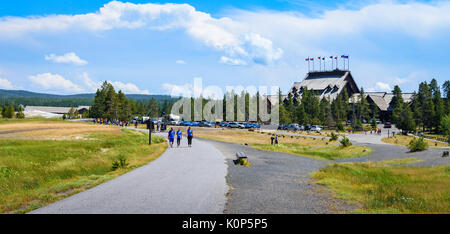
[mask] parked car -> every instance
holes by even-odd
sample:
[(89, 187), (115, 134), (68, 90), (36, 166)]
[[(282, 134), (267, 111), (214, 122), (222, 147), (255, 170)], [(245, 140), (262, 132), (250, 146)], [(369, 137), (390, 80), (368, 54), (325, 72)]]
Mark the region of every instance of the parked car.
[(297, 131), (301, 130), (300, 126), (298, 125), (300, 124), (290, 124), (286, 126), (286, 130), (292, 130)]
[(253, 128), (253, 124), (251, 123), (243, 123), (241, 124), (245, 127), (243, 128)]
[(252, 123), (251, 126), (252, 124), (252, 128), (260, 128), (261, 127), (260, 124), (256, 123)]
[(317, 125), (312, 125), (310, 129), (312, 131), (321, 131), (322, 129), (322, 127)]
[(278, 129), (277, 127), (278, 130), (283, 130), (285, 125), (278, 125)]
[(229, 128), (240, 128), (242, 129), (246, 127), (240, 123), (234, 122), (230, 122), (228, 125)]
[(170, 121), (166, 124), (171, 125), (177, 125), (180, 123), (177, 121)]
[(191, 125), (189, 126), (196, 126), (194, 127), (199, 126), (199, 122), (190, 122)]
[(215, 126), (215, 122), (214, 122), (203, 121), (199, 123), (199, 126), (202, 127), (213, 127)]
[(229, 123), (225, 122), (221, 122), (219, 126), (222, 127), (228, 127)]
[(393, 125), (389, 122), (385, 122), (384, 127), (385, 128), (391, 128), (392, 126)]

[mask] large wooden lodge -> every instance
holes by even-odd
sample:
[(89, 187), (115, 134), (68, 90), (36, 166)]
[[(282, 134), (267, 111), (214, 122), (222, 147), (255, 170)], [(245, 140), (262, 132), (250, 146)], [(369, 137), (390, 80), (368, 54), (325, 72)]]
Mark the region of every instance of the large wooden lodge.
[[(361, 99), (360, 90), (357, 85), (354, 78), (349, 70), (342, 70), (336, 69), (331, 71), (320, 71), (308, 72), (305, 78), (300, 82), (295, 82), (287, 95), (283, 95), (283, 100), (286, 100), (289, 94), (300, 103), (301, 101), (302, 93), (304, 89), (313, 90), (316, 95), (321, 99), (326, 98), (330, 101), (334, 100), (346, 90), (349, 97), (349, 103), (356, 103)], [(371, 104), (375, 105), (378, 109), (380, 120), (383, 122), (390, 118), (392, 111), (390, 103), (394, 94), (387, 92), (365, 92), (364, 97)], [(408, 103), (412, 100), (413, 93), (402, 93), (404, 101)]]

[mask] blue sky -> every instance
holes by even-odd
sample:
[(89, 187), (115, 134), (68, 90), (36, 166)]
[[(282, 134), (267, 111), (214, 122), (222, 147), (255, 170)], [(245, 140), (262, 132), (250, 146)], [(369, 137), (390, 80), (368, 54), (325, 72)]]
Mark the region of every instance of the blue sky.
[[(143, 1), (115, 2), (95, 0), (61, 1), (3, 1), (0, 10), (0, 88), (17, 89), (63, 94), (93, 92), (101, 81), (107, 80), (127, 93), (169, 94), (175, 90), (190, 90), (195, 77), (201, 77), (204, 86), (217, 86), (224, 90), (226, 86), (278, 85), (286, 92), (294, 82), (302, 80), (308, 68), (305, 57), (350, 54), (350, 69), (358, 85), (370, 91), (390, 91), (396, 83), (406, 92), (415, 90), (420, 82), (436, 78), (440, 84), (449, 78), (450, 70), (448, 63), (450, 27), (450, 3), (446, 1), (336, 1), (266, 0), (239, 1), (235, 0), (185, 1)], [(332, 65), (327, 61), (327, 69)]]

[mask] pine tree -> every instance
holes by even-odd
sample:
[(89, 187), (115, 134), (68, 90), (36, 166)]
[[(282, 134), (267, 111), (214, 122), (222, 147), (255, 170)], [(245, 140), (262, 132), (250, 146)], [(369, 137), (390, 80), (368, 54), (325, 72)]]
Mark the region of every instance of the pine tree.
[(159, 108), (158, 103), (155, 98), (151, 98), (149, 101), (146, 115), (152, 118), (155, 118), (159, 116)]
[(404, 101), (403, 102), (402, 92), (399, 86), (397, 84), (394, 88), (393, 93), (393, 97), (390, 103), (389, 104), (390, 108), (392, 108), (392, 122), (396, 124), (399, 122), (400, 116), (403, 109)]
[(432, 98), (432, 93), (429, 87), (426, 82), (422, 82), (419, 86), (418, 95), (418, 101), (419, 109), (423, 112), (421, 113), (422, 117), (421, 120), (419, 120), (422, 126), (424, 132), (426, 128), (431, 129), (433, 125), (434, 113), (434, 106)]
[(450, 114), (450, 81), (448, 80), (444, 82), (443, 87), (445, 102), (444, 100), (445, 114), (448, 115)]
[(358, 103), (357, 102), (358, 113), (357, 111), (358, 115), (357, 116), (358, 120), (367, 120), (369, 115), (369, 105), (367, 100), (365, 96), (364, 90), (361, 86), (360, 97), (360, 99)]
[(15, 110), (13, 105), (11, 104), (10, 106), (6, 108), (6, 111), (4, 117), (7, 118), (13, 118), (15, 114)]
[(434, 78), (430, 83), (430, 89), (432, 93), (432, 96), (434, 108), (434, 116), (432, 122), (433, 127), (434, 127), (436, 132), (437, 132), (442, 118), (444, 117), (445, 113), (445, 109), (440, 90), (440, 88), (437, 83), (437, 82)]
[(288, 124), (292, 123), (292, 120), (290, 118), (290, 114), (283, 105), (280, 105), (279, 108), (279, 120), (280, 124)]
[(413, 117), (413, 115), (409, 106), (407, 105), (401, 105), (397, 108), (400, 109), (400, 114), (397, 121), (396, 127), (402, 130), (403, 134), (407, 134), (407, 133), (415, 130), (415, 123)]

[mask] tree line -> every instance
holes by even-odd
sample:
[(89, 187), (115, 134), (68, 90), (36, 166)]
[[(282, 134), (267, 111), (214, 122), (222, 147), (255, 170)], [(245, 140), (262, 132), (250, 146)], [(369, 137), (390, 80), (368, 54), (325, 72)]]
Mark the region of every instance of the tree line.
[[(435, 133), (441, 133), (449, 136), (450, 126), (450, 101), (449, 97), (450, 93), (450, 81), (445, 81), (442, 87), (440, 87), (435, 79), (432, 79), (430, 83), (422, 82), (419, 85), (418, 91), (413, 93), (412, 99), (410, 103), (405, 103), (402, 97), (402, 90), (397, 86), (395, 86), (393, 92), (394, 96), (391, 102), (392, 110), (392, 120), (398, 128), (403, 130), (404, 133), (415, 131), (419, 129), (423, 132), (427, 131)], [(442, 89), (443, 95), (441, 92)]]
[(16, 109), (12, 104), (8, 106), (5, 105), (1, 107), (1, 111), (0, 111), (2, 118), (9, 119), (14, 118), (21, 119), (25, 118), (25, 115), (24, 115), (22, 106), (18, 106), (17, 111), (16, 113)]
[(172, 100), (164, 100), (160, 102), (154, 98), (149, 99), (147, 103), (142, 100), (134, 101), (126, 97), (126, 96), (120, 89), (117, 93), (112, 85), (106, 81), (102, 85), (100, 89), (97, 89), (93, 103), (86, 115), (87, 117), (96, 118), (100, 118), (110, 120), (114, 120), (125, 121), (135, 117), (148, 116), (152, 118), (160, 117), (169, 114), (174, 101)]

